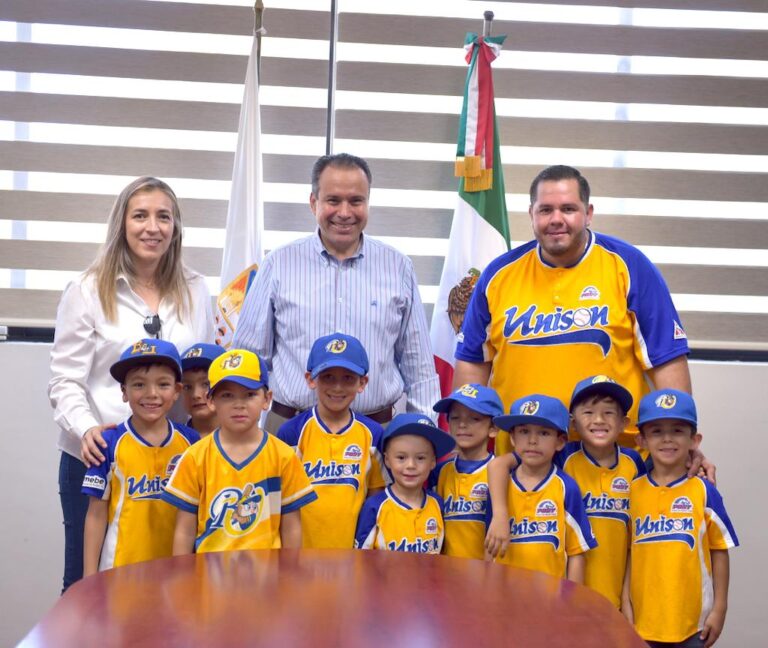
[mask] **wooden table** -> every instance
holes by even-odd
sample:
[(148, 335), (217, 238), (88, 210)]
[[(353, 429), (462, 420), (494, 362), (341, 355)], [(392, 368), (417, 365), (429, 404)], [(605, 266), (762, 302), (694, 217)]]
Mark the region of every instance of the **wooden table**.
[(339, 647), (436, 648), (450, 646), (481, 648), (485, 646), (644, 648), (645, 644), (607, 600), (587, 588), (531, 571), (466, 559), (381, 551), (326, 550), (264, 550), (190, 555), (137, 564), (102, 572), (74, 584), (22, 641), (24, 647), (200, 646)]

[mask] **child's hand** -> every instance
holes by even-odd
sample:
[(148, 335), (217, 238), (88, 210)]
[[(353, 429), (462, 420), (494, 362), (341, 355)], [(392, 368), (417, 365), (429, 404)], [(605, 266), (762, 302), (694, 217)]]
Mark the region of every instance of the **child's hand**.
[(703, 629), (699, 636), (704, 643), (705, 648), (712, 646), (718, 639), (723, 629), (725, 620), (725, 610), (714, 608), (705, 620)]
[(489, 526), (485, 541), (485, 548), (488, 554), (492, 557), (504, 557), (509, 544), (510, 537), (508, 520), (494, 516)]

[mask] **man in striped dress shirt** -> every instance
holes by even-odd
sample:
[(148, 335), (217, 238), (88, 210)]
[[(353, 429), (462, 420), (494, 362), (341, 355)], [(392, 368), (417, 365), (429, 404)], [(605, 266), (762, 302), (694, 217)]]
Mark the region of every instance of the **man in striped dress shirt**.
[(266, 360), (270, 370), (273, 404), (265, 426), (273, 434), (284, 421), (314, 404), (314, 394), (305, 381), (306, 365), (312, 343), (321, 336), (339, 332), (358, 337), (370, 357), (369, 387), (353, 402), (354, 409), (385, 425), (392, 417), (393, 406), (405, 393), (408, 410), (434, 417), (432, 406), (439, 398), (439, 384), (434, 365), (428, 327), (411, 259), (393, 248), (362, 233), (368, 220), (371, 173), (366, 160), (347, 154), (320, 157), (313, 166), (310, 206), (319, 227), (315, 233), (272, 251), (264, 260), (246, 297), (232, 346), (252, 350)]

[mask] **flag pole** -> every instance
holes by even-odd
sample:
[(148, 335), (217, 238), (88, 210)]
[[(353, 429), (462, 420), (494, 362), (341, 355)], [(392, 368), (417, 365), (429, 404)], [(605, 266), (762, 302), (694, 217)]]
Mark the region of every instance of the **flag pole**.
[(490, 10), (484, 11), (483, 36), (484, 38), (491, 35), (491, 24), (494, 18), (494, 12)]
[(260, 62), (261, 56), (261, 49), (263, 29), (263, 20), (264, 4), (262, 0), (256, 0), (254, 7), (254, 34), (257, 40), (257, 47), (256, 66), (259, 79), (261, 78)]

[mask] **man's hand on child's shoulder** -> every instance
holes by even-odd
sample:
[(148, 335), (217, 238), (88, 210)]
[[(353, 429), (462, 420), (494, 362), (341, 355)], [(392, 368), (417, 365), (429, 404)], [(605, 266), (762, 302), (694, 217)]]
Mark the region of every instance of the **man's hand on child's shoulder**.
[(698, 476), (706, 479), (714, 485), (716, 485), (716, 466), (707, 459), (699, 449), (692, 449), (690, 455), (688, 476), (693, 477)]

